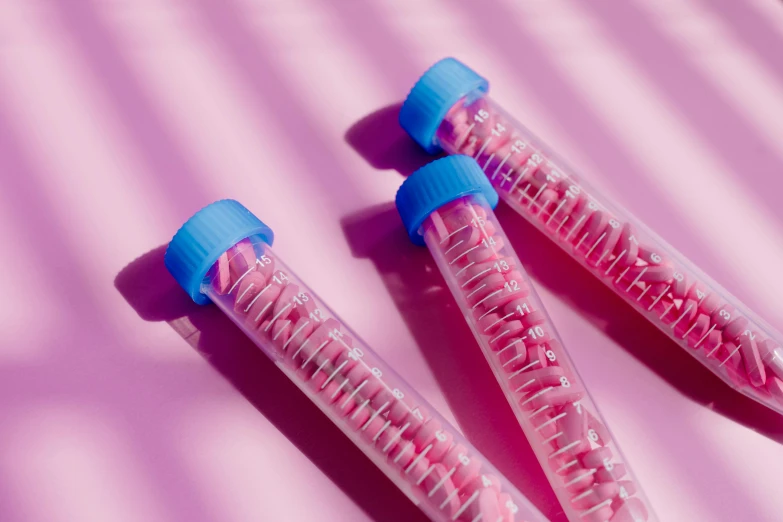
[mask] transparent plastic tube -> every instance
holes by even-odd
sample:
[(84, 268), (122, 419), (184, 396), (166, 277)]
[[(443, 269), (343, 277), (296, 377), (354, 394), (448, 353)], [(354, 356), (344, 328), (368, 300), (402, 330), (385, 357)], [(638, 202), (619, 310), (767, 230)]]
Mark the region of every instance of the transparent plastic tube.
[[(456, 300), (532, 448), (545, 472), (569, 520), (573, 522), (643, 522), (657, 520), (595, 404), (589, 395), (527, 275), (483, 194), (475, 193), (456, 198), (438, 207), (423, 220), (419, 231)], [(449, 175), (447, 159), (433, 162), (413, 174), (403, 185), (420, 182), (420, 178), (439, 168), (441, 174)], [(462, 156), (474, 167), (477, 178), (486, 183), (476, 162)]]
[[(433, 152), (440, 149), (449, 154), (462, 154), (474, 157), (503, 200), (689, 353), (733, 388), (783, 414), (783, 336), (620, 206), (590, 186), (553, 153), (531, 132), (511, 117), (487, 96), (488, 83), (456, 60), (446, 59), (433, 66), (414, 88), (401, 113), (401, 123), (424, 147)], [(429, 133), (405, 120), (403, 112), (414, 115), (421, 107), (408, 102), (432, 80), (436, 81), (435, 91), (445, 96), (426, 100), (431, 111), (427, 116), (433, 124)]]
[[(472, 446), (364, 343), (339, 320), (331, 311), (275, 254), (268, 243), (269, 233), (241, 237), (225, 250), (216, 253), (214, 263), (208, 267), (194, 299), (204, 296), (217, 305), (356, 445), (401, 490), (433, 521), (503, 522), (520, 521), (542, 522), (547, 520)], [(225, 200), (207, 207), (193, 217), (203, 225), (218, 204), (240, 206), (236, 202)], [(171, 243), (190, 235), (187, 222)]]

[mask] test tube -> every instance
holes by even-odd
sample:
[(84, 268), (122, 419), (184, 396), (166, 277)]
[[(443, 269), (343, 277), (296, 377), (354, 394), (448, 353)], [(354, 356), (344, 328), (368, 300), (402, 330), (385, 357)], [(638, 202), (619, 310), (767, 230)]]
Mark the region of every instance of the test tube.
[(527, 129), (507, 114), (488, 95), (488, 81), (454, 58), (446, 58), (433, 65), (413, 87), (400, 111), (400, 125), (429, 153), (465, 154), (474, 158), (503, 200), (689, 353), (733, 388), (783, 414), (783, 336), (610, 198), (593, 189)]
[(568, 518), (572, 522), (651, 522), (657, 520), (598, 410), (587, 391), (531, 283), (493, 212), (498, 196), (475, 161), (463, 154), (436, 160), (413, 173), (401, 186), (396, 197), (397, 207), (411, 239), (416, 244), (426, 244), (457, 302)]
[(165, 254), (166, 268), (197, 304), (215, 303), (368, 458), (433, 521), (502, 522), (524, 521), (543, 522), (548, 520), (474, 448), (340, 320), (272, 251), (273, 232), (242, 205), (232, 200), (221, 200), (206, 207), (190, 218), (173, 237)]

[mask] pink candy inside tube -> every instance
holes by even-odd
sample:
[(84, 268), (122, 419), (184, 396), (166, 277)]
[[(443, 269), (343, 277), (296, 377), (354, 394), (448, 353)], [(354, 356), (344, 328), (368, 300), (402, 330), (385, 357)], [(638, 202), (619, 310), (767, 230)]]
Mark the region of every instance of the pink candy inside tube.
[(260, 237), (250, 237), (229, 248), (210, 269), (201, 290), (228, 315), (280, 368), (422, 511), (434, 521), (497, 522), (527, 521), (542, 522), (547, 521), (491, 464), (348, 328), (287, 268)]
[(746, 307), (625, 210), (592, 188), (545, 147), (533, 134), (507, 114), (481, 90), (466, 94), (449, 109), (435, 133), (435, 143), (449, 154), (462, 154), (475, 158), (502, 199), (665, 333), (734, 389), (783, 414), (783, 336)]
[(588, 393), (518, 258), (483, 195), (477, 194), (459, 198), (438, 208), (424, 222), (420, 231), (458, 303), (569, 519), (575, 522), (643, 522), (657, 520)]

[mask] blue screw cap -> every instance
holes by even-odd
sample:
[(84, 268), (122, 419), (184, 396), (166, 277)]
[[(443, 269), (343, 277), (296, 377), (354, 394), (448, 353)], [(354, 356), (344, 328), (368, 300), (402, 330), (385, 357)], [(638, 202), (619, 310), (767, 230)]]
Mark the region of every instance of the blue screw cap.
[(396, 195), (395, 202), (411, 241), (418, 245), (424, 245), (424, 239), (420, 232), (421, 225), (430, 214), (442, 206), (461, 197), (473, 194), (482, 194), (493, 209), (498, 205), (498, 195), (475, 160), (463, 154), (445, 157), (434, 161), (417, 170), (403, 182)]
[(442, 150), (435, 142), (435, 133), (448, 112), (460, 99), (473, 92), (486, 93), (489, 89), (489, 82), (468, 67), (454, 58), (446, 58), (437, 62), (421, 76), (408, 95), (400, 110), (399, 121), (404, 130), (421, 146), (430, 154), (436, 154)]
[(237, 201), (227, 199), (215, 202), (203, 208), (186, 221), (173, 237), (164, 255), (165, 266), (175, 279), (197, 304), (209, 304), (209, 298), (201, 292), (201, 285), (209, 270), (223, 253), (240, 241), (254, 235), (260, 235), (266, 243), (271, 245), (274, 238), (273, 231), (246, 208)]

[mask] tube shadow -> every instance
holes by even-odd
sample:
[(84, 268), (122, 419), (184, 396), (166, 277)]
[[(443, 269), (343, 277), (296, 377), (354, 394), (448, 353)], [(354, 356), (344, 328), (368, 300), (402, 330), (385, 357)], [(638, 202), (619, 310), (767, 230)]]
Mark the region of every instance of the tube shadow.
[[(500, 222), (512, 225), (504, 229), (512, 244), (525, 247), (518, 250), (527, 270), (537, 281), (568, 302), (584, 317), (594, 324), (601, 325), (606, 334), (668, 383), (693, 400), (775, 441), (783, 442), (783, 422), (778, 414), (735, 391), (683, 350), (673, 344), (665, 334), (627, 305), (621, 298), (595, 278), (589, 276), (579, 264), (509, 207), (502, 202), (496, 211)], [(371, 257), (386, 280), (390, 279), (386, 274), (397, 272), (403, 276), (394, 278), (395, 284), (408, 282), (411, 289), (389, 288), (403, 315), (411, 315), (409, 323), (421, 346), (429, 346), (427, 328), (448, 325), (447, 335), (453, 331), (455, 322), (463, 323), (457, 311), (432, 314), (423, 326), (416, 325), (428, 310), (406, 310), (416, 287), (435, 283), (429, 275), (416, 283), (415, 267), (404, 266), (406, 256), (399, 253), (412, 249), (394, 208), (390, 203), (392, 216), (382, 217), (383, 209), (352, 217), (343, 222), (347, 237), (358, 257)], [(413, 145), (390, 114), (400, 105), (394, 105), (379, 110), (356, 123), (346, 134), (346, 141), (375, 168), (396, 170), (404, 176), (434, 158), (412, 150), (402, 143), (404, 137)], [(378, 236), (384, 226), (376, 223), (385, 219), (396, 222), (397, 239), (375, 240), (379, 243), (396, 243), (396, 249), (377, 253), (368, 248), (362, 251), (356, 243)], [(416, 264), (423, 266), (430, 263), (429, 271), (437, 272), (426, 249)], [(362, 220), (377, 222), (371, 226), (362, 226)], [(439, 302), (434, 308), (445, 310), (447, 305)], [(454, 301), (448, 294), (444, 301)], [(468, 358), (470, 350), (463, 350)]]
[(400, 520), (423, 521), (427, 519), (351, 442), (254, 344), (248, 337), (214, 306), (199, 306), (194, 304), (166, 271), (163, 261), (166, 246), (161, 246), (133, 261), (118, 274), (114, 286), (143, 320), (153, 322), (166, 321), (219, 373), (367, 514), (375, 521), (396, 522)]
[(419, 346), (464, 434), (488, 458), (552, 521), (565, 520), (563, 513), (532, 450), (528, 444), (473, 336), (427, 249), (414, 246), (409, 240), (393, 203), (375, 206), (346, 217), (341, 222), (354, 257), (370, 259), (374, 263), (406, 324)]

